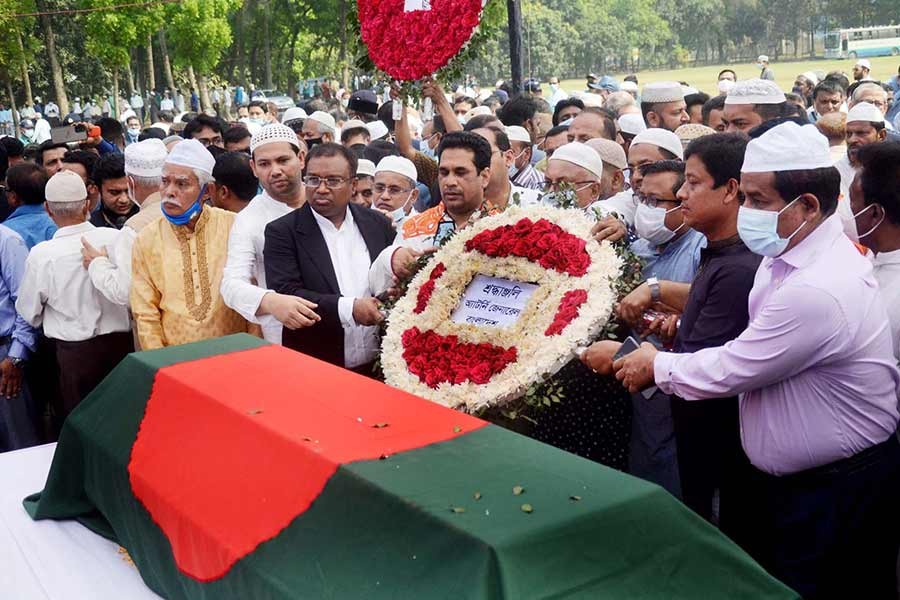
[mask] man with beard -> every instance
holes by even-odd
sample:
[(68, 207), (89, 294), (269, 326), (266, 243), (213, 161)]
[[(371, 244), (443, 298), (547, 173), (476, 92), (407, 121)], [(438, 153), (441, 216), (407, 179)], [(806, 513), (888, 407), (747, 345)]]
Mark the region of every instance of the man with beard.
[(684, 99), (682, 86), (677, 82), (664, 81), (651, 83), (644, 86), (641, 97), (641, 110), (648, 128), (660, 128), (673, 131), (679, 126), (690, 122), (690, 117), (687, 111), (687, 105)]
[(124, 158), (122, 154), (116, 153), (110, 153), (101, 158), (93, 171), (92, 180), (99, 190), (101, 203), (100, 209), (91, 216), (90, 221), (95, 227), (108, 227), (118, 229), (122, 229), (128, 219), (140, 210), (138, 206), (132, 202), (128, 194), (128, 185), (124, 167)]
[(847, 235), (855, 241), (859, 238), (849, 201), (850, 195), (850, 187), (857, 173), (858, 167), (857, 154), (861, 148), (867, 145), (885, 141), (887, 134), (883, 114), (879, 108), (866, 102), (862, 102), (853, 106), (847, 114), (846, 130), (847, 152), (845, 156), (833, 164), (840, 174), (840, 187), (841, 195), (836, 212), (840, 217)]

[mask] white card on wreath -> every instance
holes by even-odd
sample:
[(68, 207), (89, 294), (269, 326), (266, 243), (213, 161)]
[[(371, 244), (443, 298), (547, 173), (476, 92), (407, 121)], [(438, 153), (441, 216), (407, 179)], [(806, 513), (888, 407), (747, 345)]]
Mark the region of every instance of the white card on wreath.
[(404, 0), (404, 12), (409, 12), (421, 10), (431, 10), (431, 0)]
[(452, 322), (491, 327), (506, 327), (514, 325), (518, 320), (533, 292), (538, 289), (538, 285), (489, 276), (478, 273), (467, 287), (458, 305), (451, 315)]

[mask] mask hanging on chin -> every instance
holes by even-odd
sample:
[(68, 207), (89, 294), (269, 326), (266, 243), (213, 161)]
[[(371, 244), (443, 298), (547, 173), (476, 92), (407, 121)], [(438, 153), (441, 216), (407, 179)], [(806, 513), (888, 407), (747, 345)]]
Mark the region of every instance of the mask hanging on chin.
[(170, 215), (165, 209), (165, 204), (161, 205), (163, 215), (172, 225), (181, 226), (186, 225), (199, 216), (202, 209), (201, 199), (205, 193), (207, 187), (205, 184), (201, 189), (198, 196), (188, 209), (179, 215)]

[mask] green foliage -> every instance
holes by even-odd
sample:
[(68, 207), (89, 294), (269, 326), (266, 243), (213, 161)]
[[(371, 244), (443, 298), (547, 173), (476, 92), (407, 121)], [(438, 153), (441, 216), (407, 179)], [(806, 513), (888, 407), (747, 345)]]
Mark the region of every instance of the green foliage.
[(243, 0), (183, 0), (177, 4), (167, 5), (165, 9), (165, 25), (174, 65), (180, 67), (193, 66), (199, 73), (209, 73), (216, 67), (223, 52), (232, 44), (232, 31), (228, 19), (231, 13), (241, 6)]
[[(106, 68), (119, 68), (129, 65), (131, 48), (139, 45), (160, 26), (162, 19), (162, 10), (160, 6), (155, 7), (123, 8), (86, 13), (83, 17), (86, 48), (90, 56), (97, 58)], [(121, 4), (121, 0), (81, 0), (80, 8), (102, 8)]]

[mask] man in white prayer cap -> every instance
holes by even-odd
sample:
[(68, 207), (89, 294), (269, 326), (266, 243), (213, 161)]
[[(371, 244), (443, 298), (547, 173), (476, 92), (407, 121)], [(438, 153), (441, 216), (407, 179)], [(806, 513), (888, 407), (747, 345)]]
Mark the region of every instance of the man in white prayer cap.
[[(754, 495), (743, 518), (753, 525), (746, 540), (738, 540), (764, 568), (804, 598), (889, 598), (895, 596), (900, 494), (900, 448), (896, 434), (898, 421), (897, 390), (900, 378), (894, 354), (888, 317), (869, 260), (845, 237), (839, 220), (832, 218), (839, 196), (839, 175), (832, 165), (827, 140), (813, 127), (786, 121), (749, 142), (742, 167), (740, 189), (745, 199), (738, 211), (738, 233), (748, 248), (763, 257), (749, 296), (749, 325), (737, 338), (724, 345), (690, 353), (660, 352), (649, 343), (611, 365), (618, 379), (633, 392), (653, 384), (690, 402), (739, 394), (741, 443), (758, 477), (747, 493)], [(601, 342), (589, 351), (593, 369), (607, 373), (617, 345)]]
[(845, 131), (847, 152), (844, 156), (833, 164), (839, 172), (841, 179), (840, 187), (841, 191), (841, 199), (838, 204), (838, 212), (844, 225), (846, 232), (855, 242), (858, 238), (856, 223), (849, 205), (849, 190), (859, 166), (856, 156), (861, 148), (870, 144), (882, 142), (886, 139), (887, 133), (884, 116), (880, 109), (873, 104), (862, 102), (853, 106), (847, 113)]
[(336, 129), (336, 123), (334, 117), (328, 113), (321, 111), (316, 111), (309, 115), (304, 122), (301, 135), (309, 149), (318, 144), (323, 143), (329, 143), (335, 141)]
[(90, 213), (87, 189), (81, 177), (70, 171), (60, 171), (47, 182), (45, 193), (47, 212), (59, 228), (50, 240), (39, 243), (32, 248), (25, 264), (25, 272), (18, 289), (16, 311), (31, 327), (42, 327), (46, 337), (53, 340), (58, 364), (62, 402), (60, 419), (65, 418), (124, 357), (134, 349), (129, 315), (126, 307), (111, 302), (95, 288), (81, 260), (82, 241), (98, 248), (111, 247), (121, 232), (112, 228), (97, 228), (88, 221)]
[[(252, 326), (239, 314), (226, 305), (220, 292), (220, 288), (227, 255), (228, 236), (236, 214), (207, 205), (215, 160), (205, 147), (196, 140), (185, 140), (175, 145), (163, 164), (160, 189), (162, 217), (144, 228), (138, 236), (133, 249), (133, 278), (130, 295), (132, 312), (137, 328), (138, 341), (144, 350), (182, 344), (242, 332), (258, 333), (258, 327)], [(276, 124), (259, 129), (259, 134)]]
[(409, 159), (398, 156), (384, 156), (375, 168), (372, 202), (372, 208), (381, 212), (390, 219), (395, 229), (399, 228), (407, 218), (416, 214), (414, 207), (419, 193), (416, 186), (417, 172), (415, 166)]
[(236, 311), (249, 322), (260, 324), (265, 340), (281, 345), (283, 328), (297, 329), (317, 323), (320, 317), (314, 312), (315, 304), (297, 296), (279, 294), (267, 288), (263, 253), (265, 242), (264, 234), (266, 225), (303, 205), (306, 200), (302, 177), (306, 154), (305, 147), (297, 139), (291, 126), (274, 124), (263, 128), (250, 139), (251, 166), (263, 189), (235, 218), (228, 239), (227, 258), (221, 284), (221, 293), (226, 305)]
[(513, 161), (508, 170), (510, 180), (514, 186), (537, 190), (542, 190), (544, 183), (544, 175), (531, 164), (531, 160), (534, 147), (531, 142), (530, 134), (522, 126), (509, 126), (505, 130), (513, 151)]
[(605, 200), (622, 192), (625, 188), (625, 177), (624, 172), (627, 167), (627, 158), (625, 152), (619, 144), (610, 140), (599, 138), (590, 140), (585, 144), (598, 153), (603, 162), (603, 173), (601, 179), (601, 187), (599, 195), (600, 200)]
[(688, 123), (690, 119), (685, 101), (682, 86), (677, 82), (664, 81), (646, 84), (643, 88), (641, 96), (641, 109), (647, 126), (651, 128), (662, 128), (673, 132), (678, 126)]
[(356, 189), (351, 201), (355, 204), (369, 208), (373, 207), (373, 194), (374, 178), (376, 166), (373, 162), (367, 159), (359, 159), (357, 164), (356, 177)]
[(723, 117), (727, 132), (739, 132), (746, 133), (764, 122), (784, 116), (787, 102), (784, 93), (774, 82), (761, 79), (751, 79), (738, 81), (727, 93)]
[(89, 241), (84, 240), (82, 253), (84, 264), (88, 270), (95, 287), (110, 301), (123, 306), (129, 306), (132, 274), (132, 251), (137, 236), (146, 226), (162, 217), (160, 187), (163, 166), (168, 155), (163, 141), (153, 138), (127, 145), (124, 152), (125, 171), (130, 199), (141, 209), (127, 220), (115, 242), (112, 252), (92, 246)]

